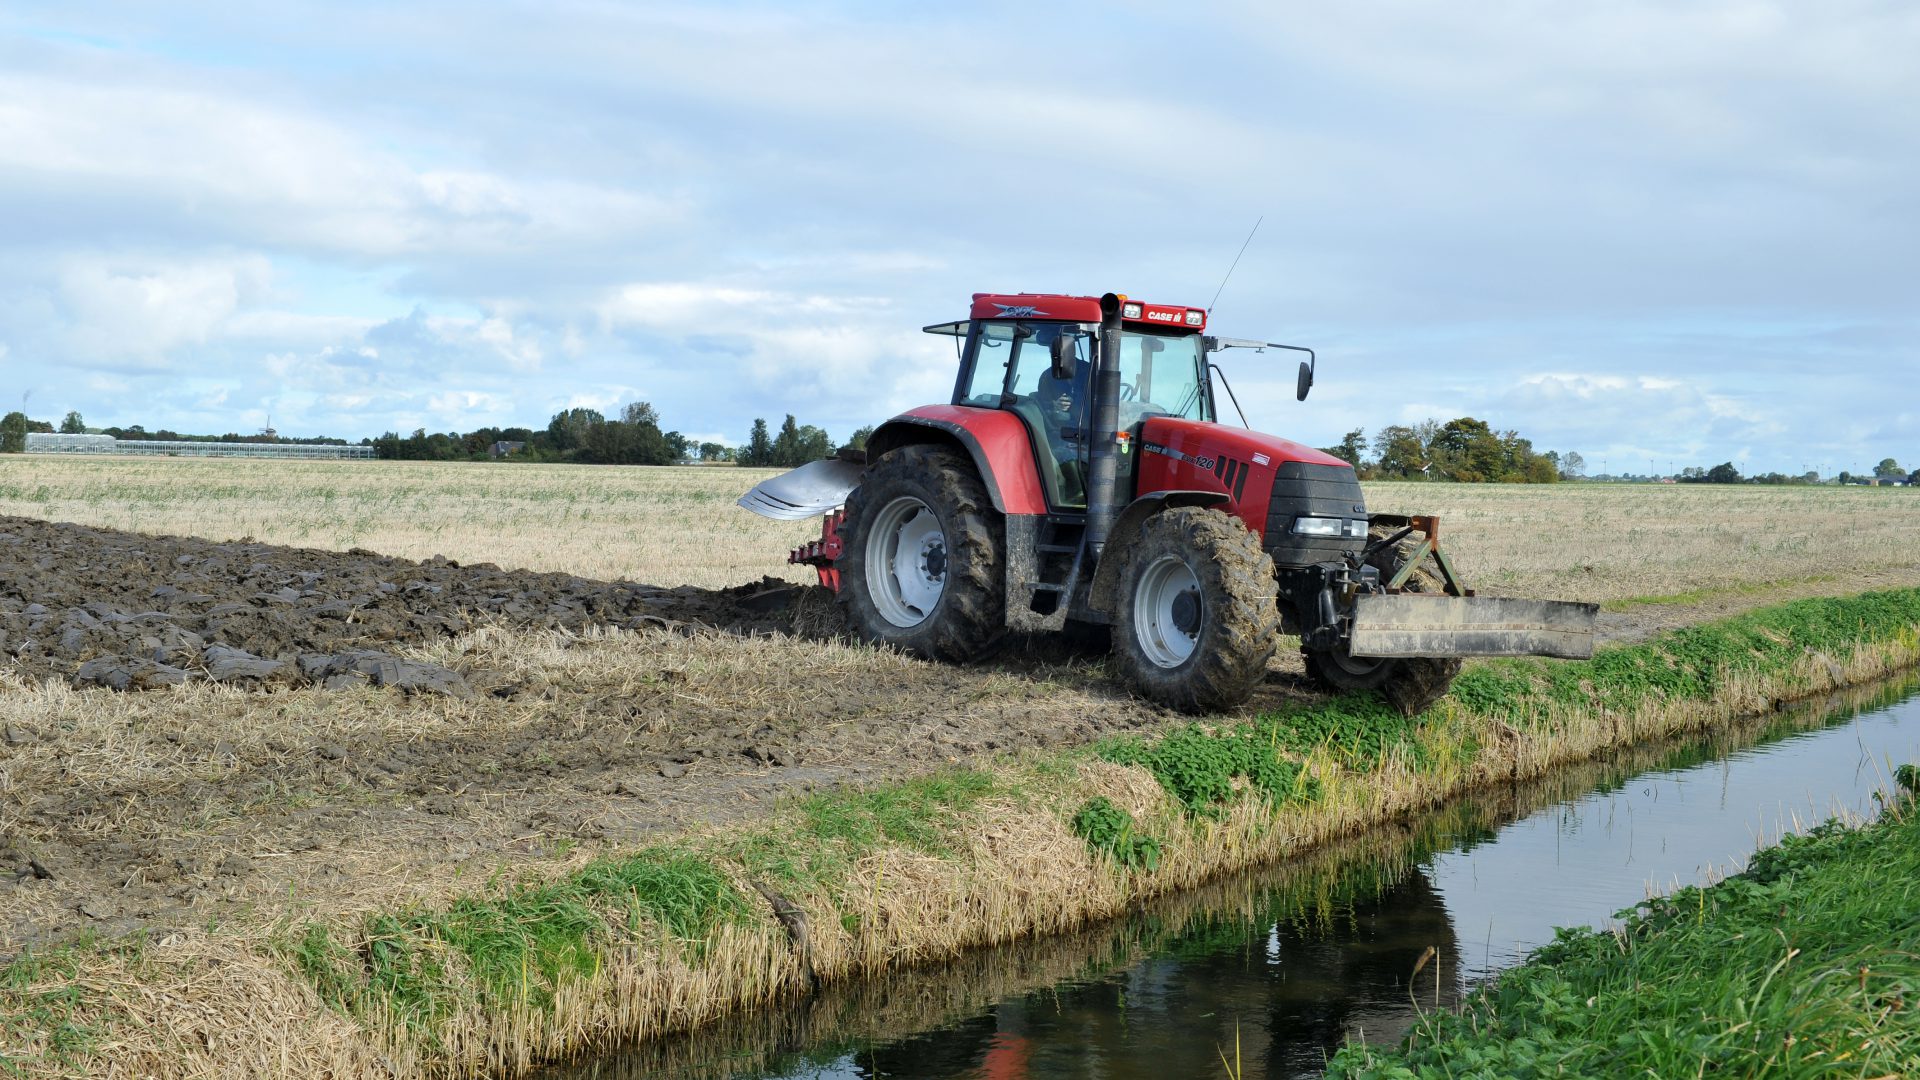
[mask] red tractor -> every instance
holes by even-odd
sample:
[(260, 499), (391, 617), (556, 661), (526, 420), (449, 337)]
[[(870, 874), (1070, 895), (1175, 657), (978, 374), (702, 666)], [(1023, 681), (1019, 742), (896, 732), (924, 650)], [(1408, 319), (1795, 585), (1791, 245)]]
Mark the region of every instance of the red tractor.
[(1440, 547), (1437, 518), (1368, 514), (1354, 469), (1344, 461), (1292, 441), (1218, 423), (1210, 354), (1230, 347), (1303, 351), (1296, 394), (1304, 401), (1315, 375), (1311, 350), (1208, 336), (1204, 309), (1146, 303), (1119, 295), (975, 294), (969, 318), (924, 328), (954, 338), (960, 367), (951, 404), (917, 407), (880, 425), (864, 448), (769, 479), (739, 501), (775, 519), (827, 515), (822, 538), (794, 551), (790, 560), (815, 565), (862, 638), (927, 657), (966, 663), (991, 653), (1009, 633), (1059, 631), (1074, 623), (1109, 626), (1117, 665), (1133, 688), (1150, 699), (1189, 712), (1241, 705), (1262, 680), (1283, 632), (1298, 636), (1309, 676), (1333, 691), (1376, 689), (1410, 716), (1444, 695), (1464, 655), (1591, 656), (1594, 605), (1478, 596), (1462, 587)]

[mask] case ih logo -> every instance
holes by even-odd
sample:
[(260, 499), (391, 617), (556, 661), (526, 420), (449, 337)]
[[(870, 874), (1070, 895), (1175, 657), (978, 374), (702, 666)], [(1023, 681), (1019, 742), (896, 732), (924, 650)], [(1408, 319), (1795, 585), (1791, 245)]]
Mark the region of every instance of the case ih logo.
[(1191, 454), (1154, 443), (1148, 442), (1143, 444), (1146, 451), (1183, 461), (1205, 471), (1214, 471), (1216, 462), (1215, 458)]
[(1153, 310), (1149, 310), (1146, 314), (1147, 319), (1153, 321), (1173, 323), (1180, 321), (1183, 315), (1172, 312)]
[(1046, 317), (1047, 313), (1031, 306), (1020, 306), (995, 303), (1002, 317), (1015, 318)]

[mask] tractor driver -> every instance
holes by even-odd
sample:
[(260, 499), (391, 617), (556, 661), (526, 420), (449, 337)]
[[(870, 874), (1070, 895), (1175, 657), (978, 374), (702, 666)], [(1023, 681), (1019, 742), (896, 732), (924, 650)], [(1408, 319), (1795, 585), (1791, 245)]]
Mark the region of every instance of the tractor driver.
[(1034, 395), (1045, 424), (1044, 438), (1053, 457), (1061, 502), (1067, 505), (1082, 505), (1085, 497), (1083, 452), (1087, 444), (1086, 418), (1082, 406), (1090, 376), (1090, 363), (1081, 355), (1079, 335), (1070, 331), (1061, 331), (1070, 336), (1072, 376), (1064, 379), (1056, 377), (1050, 362), (1040, 375)]

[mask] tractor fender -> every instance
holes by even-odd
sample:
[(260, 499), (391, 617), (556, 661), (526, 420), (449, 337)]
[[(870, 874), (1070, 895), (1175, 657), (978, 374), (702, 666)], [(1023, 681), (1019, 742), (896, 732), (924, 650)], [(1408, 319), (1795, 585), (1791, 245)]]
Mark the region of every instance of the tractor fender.
[(1206, 507), (1230, 501), (1229, 493), (1192, 490), (1155, 491), (1135, 499), (1120, 513), (1101, 553), (1089, 590), (1088, 605), (1096, 611), (1112, 614), (1115, 609), (1123, 573), (1144, 525), (1152, 516), (1170, 508), (1192, 506)]
[(984, 483), (995, 508), (1006, 515), (1042, 515), (1048, 512), (1027, 427), (1016, 415), (1001, 410), (949, 405), (920, 407), (883, 423), (866, 441), (866, 455), (869, 462), (901, 446), (932, 443), (957, 446), (968, 453)]

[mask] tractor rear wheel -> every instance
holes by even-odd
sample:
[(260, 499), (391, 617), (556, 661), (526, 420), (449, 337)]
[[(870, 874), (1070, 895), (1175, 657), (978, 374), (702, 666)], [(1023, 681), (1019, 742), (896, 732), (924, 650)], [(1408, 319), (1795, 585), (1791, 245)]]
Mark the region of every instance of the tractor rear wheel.
[(1258, 539), (1239, 519), (1208, 508), (1184, 507), (1162, 511), (1147, 521), (1124, 567), (1113, 639), (1115, 656), (1124, 677), (1139, 694), (1185, 712), (1221, 711), (1244, 703), (1263, 679), (1276, 647), (1280, 621), (1273, 564)]
[[(1344, 644), (1332, 650), (1302, 650), (1306, 673), (1311, 681), (1323, 688), (1338, 693), (1376, 690), (1406, 717), (1417, 715), (1445, 695), (1462, 666), (1458, 658), (1387, 658), (1351, 656)], [(1366, 561), (1380, 572), (1383, 581), (1392, 578), (1408, 555), (1403, 546), (1376, 550)], [(1403, 588), (1410, 592), (1444, 592), (1444, 586), (1439, 577), (1421, 566), (1408, 579)], [(1390, 529), (1375, 526), (1370, 542), (1390, 534)]]
[(917, 444), (894, 450), (872, 464), (846, 502), (846, 517), (838, 529), (844, 545), (838, 564), (843, 584), (840, 595), (857, 634), (869, 643), (890, 645), (924, 658), (969, 662), (989, 653), (1004, 637), (1004, 518), (995, 508), (970, 459), (952, 448)]

